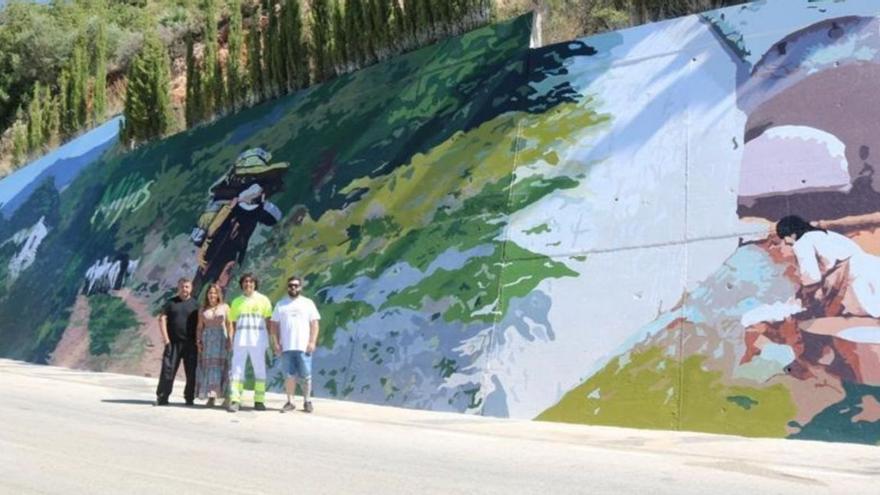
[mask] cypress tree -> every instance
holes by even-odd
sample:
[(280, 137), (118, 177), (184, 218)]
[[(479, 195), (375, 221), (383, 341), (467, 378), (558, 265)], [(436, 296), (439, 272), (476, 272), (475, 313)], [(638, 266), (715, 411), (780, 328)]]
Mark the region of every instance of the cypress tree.
[(287, 47), (286, 51), (287, 55), (286, 63), (289, 89), (294, 90), (305, 87), (309, 84), (308, 51), (304, 39), (302, 13), (299, 0), (288, 0), (284, 11), (283, 22), (285, 26)]
[(333, 75), (331, 32), (331, 9), (329, 4), (329, 0), (310, 0), (311, 14), (312, 19), (311, 28), (311, 45), (315, 70), (315, 80), (319, 82), (328, 80)]
[(374, 49), (378, 60), (385, 60), (391, 53), (391, 43), (392, 29), (391, 24), (392, 6), (393, 0), (372, 0), (372, 4), (374, 40)]
[(263, 60), (263, 55), (261, 35), (261, 11), (258, 6), (251, 17), (251, 25), (248, 31), (247, 47), (248, 53), (247, 63), (248, 65), (248, 72), (251, 85), (251, 102), (255, 103), (263, 100), (264, 96), (264, 89), (263, 70), (262, 66)]
[[(21, 120), (16, 119), (12, 126), (12, 145), (13, 143), (12, 155), (13, 163), (17, 165), (26, 162), (28, 155), (28, 135), (26, 125)], [(21, 115), (21, 111), (20, 107), (17, 113)]]
[(44, 143), (44, 135), (43, 110), (41, 102), (42, 92), (39, 80), (34, 86), (31, 100), (28, 105), (27, 134), (27, 148), (29, 152), (38, 151)]
[(407, 20), (399, 0), (391, 0), (393, 21), (392, 28), (390, 35), (390, 39), (393, 40), (394, 50), (395, 53), (400, 53), (404, 51), (407, 45), (405, 39), (408, 35)]
[(242, 24), (241, 4), (240, 0), (231, 0), (229, 7), (230, 13), (228, 43), (228, 52), (226, 76), (227, 86), (228, 105), (231, 109), (236, 110), (241, 106), (245, 98), (245, 85), (242, 79), (241, 68), (241, 55), (243, 39)]
[(92, 120), (96, 123), (102, 121), (106, 111), (107, 92), (106, 88), (107, 70), (107, 44), (104, 23), (98, 23), (98, 27), (94, 43), (94, 56), (96, 64), (94, 78), (94, 90), (92, 109)]
[(361, 0), (346, 0), (344, 12), (346, 37), (348, 43), (348, 47), (347, 51), (351, 62), (355, 69), (362, 67), (366, 60), (367, 42), (367, 35), (363, 20), (364, 20), (364, 13), (362, 7)]
[(187, 128), (192, 128), (202, 120), (204, 113), (202, 106), (202, 83), (200, 75), (200, 69), (195, 58), (194, 51), (194, 35), (189, 33), (186, 37), (186, 89), (185, 112), (185, 120)]
[(222, 100), (218, 101), (217, 96), (222, 92), (218, 87), (222, 81), (218, 81), (216, 77), (218, 63), (218, 51), (217, 18), (215, 0), (204, 0), (203, 7), (205, 15), (205, 22), (203, 28), (205, 49), (201, 75), (202, 83), (201, 91), (203, 103), (202, 107), (204, 119), (212, 119), (216, 113), (220, 110), (219, 106), (222, 105)]
[(44, 133), (45, 141), (54, 147), (60, 142), (60, 99), (58, 96), (52, 97), (50, 88), (47, 86), (44, 91), (45, 99), (47, 103), (45, 112), (46, 116), (44, 120), (45, 124)]
[(161, 137), (171, 130), (173, 120), (170, 103), (170, 64), (168, 55), (163, 44), (154, 33), (149, 33), (140, 52), (130, 63), (128, 74), (128, 86), (126, 91), (124, 112), (125, 122), (121, 136), (126, 146)]
[(419, 0), (403, 0), (404, 4), (404, 13), (407, 20), (406, 25), (407, 30), (406, 45), (406, 50), (412, 50), (418, 43), (419, 30), (418, 5)]
[(348, 72), (351, 64), (350, 60), (351, 58), (348, 52), (349, 48), (349, 43), (347, 37), (347, 31), (341, 3), (341, 0), (335, 0), (333, 3), (332, 23), (333, 27), (333, 54), (332, 56), (336, 74), (342, 74)]
[(69, 113), (70, 105), (70, 81), (69, 72), (66, 68), (61, 70), (58, 81), (59, 94), (58, 99), (59, 129), (59, 135), (65, 137), (71, 134)]
[(416, 34), (420, 45), (428, 43), (435, 39), (434, 21), (431, 3), (432, 0), (417, 0), (415, 5), (416, 9), (417, 29)]
[(72, 62), (73, 66), (72, 73), (72, 87), (70, 104), (71, 120), (71, 124), (72, 132), (77, 132), (87, 125), (89, 115), (88, 110), (89, 70), (89, 66), (86, 53), (85, 41), (81, 39), (75, 44)]
[(268, 62), (269, 72), (272, 83), (272, 89), (273, 95), (278, 96), (284, 93), (287, 87), (286, 46), (286, 35), (285, 30), (281, 22), (281, 17), (283, 10), (279, 11), (279, 6), (274, 0), (270, 0), (267, 8), (268, 22), (268, 43), (270, 50)]

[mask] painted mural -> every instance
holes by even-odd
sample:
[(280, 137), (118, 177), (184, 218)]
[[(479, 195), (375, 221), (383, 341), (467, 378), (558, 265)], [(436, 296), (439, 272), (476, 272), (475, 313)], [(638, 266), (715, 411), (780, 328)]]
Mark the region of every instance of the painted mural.
[[(194, 277), (197, 287), (214, 280), (236, 296), (238, 274), (253, 270), (271, 299), (281, 298), (287, 276), (300, 273), (323, 315), (313, 383), (319, 396), (409, 407), (566, 422), (877, 443), (880, 437), (880, 183), (873, 178), (880, 151), (874, 71), (880, 66), (880, 7), (868, 0), (756, 3), (539, 48), (528, 48), (532, 20), (527, 17), (478, 30), (122, 155), (104, 157), (64, 188), (40, 188), (10, 214), (0, 234), (0, 355), (65, 366), (156, 375), (162, 350), (154, 316), (181, 276)], [(269, 355), (270, 386), (280, 388), (282, 374)]]

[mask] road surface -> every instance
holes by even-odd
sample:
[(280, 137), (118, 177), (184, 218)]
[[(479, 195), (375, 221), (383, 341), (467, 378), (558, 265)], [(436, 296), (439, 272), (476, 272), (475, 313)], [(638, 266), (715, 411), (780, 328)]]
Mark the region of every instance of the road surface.
[[(0, 493), (117, 494), (197, 493), (402, 494), (424, 493), (549, 494), (731, 494), (880, 493), (880, 447), (786, 440), (750, 439), (726, 436), (570, 425), (496, 419), (315, 399), (315, 414), (278, 412), (284, 398), (269, 393), (266, 413), (247, 408), (236, 414), (200, 406), (153, 407), (155, 379), (75, 370), (0, 360)], [(174, 391), (179, 402), (182, 383)]]

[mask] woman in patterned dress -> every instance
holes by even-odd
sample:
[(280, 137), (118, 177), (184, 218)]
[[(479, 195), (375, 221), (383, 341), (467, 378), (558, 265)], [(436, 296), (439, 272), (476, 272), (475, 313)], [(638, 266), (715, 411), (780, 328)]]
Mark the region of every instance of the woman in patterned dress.
[(223, 301), (222, 291), (217, 284), (210, 284), (205, 294), (204, 304), (199, 311), (197, 338), (199, 357), (197, 372), (197, 395), (199, 399), (207, 399), (207, 407), (213, 407), (217, 398), (225, 396), (226, 388), (228, 360), (227, 345), (227, 337), (231, 332), (231, 323), (228, 318), (229, 307)]

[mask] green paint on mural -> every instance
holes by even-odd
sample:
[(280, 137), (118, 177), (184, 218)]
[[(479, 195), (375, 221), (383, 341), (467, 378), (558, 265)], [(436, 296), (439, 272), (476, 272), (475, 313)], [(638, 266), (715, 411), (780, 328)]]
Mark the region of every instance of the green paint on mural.
[(523, 230), (523, 232), (529, 235), (541, 234), (542, 233), (550, 232), (549, 226), (545, 223), (529, 229)]
[(109, 353), (113, 343), (123, 331), (137, 327), (138, 323), (136, 316), (121, 298), (100, 294), (89, 297), (89, 305), (90, 309), (88, 331), (89, 329), (89, 350), (92, 355), (97, 355)]
[[(681, 429), (686, 430), (763, 437), (783, 437), (787, 434), (786, 425), (796, 414), (796, 407), (789, 391), (782, 383), (762, 388), (726, 385), (722, 380), (722, 373), (718, 371), (706, 371), (703, 366), (706, 356), (690, 356), (684, 361), (681, 409)], [(730, 400), (731, 396), (739, 399)], [(749, 408), (742, 405), (749, 404)]]
[[(404, 307), (419, 310), (426, 298), (447, 301), (448, 306), (443, 315), (446, 321), (489, 321), (505, 311), (510, 298), (524, 296), (546, 278), (574, 275), (564, 264), (498, 240), (506, 224), (506, 216), (532, 204), (554, 191), (576, 187), (577, 181), (568, 177), (546, 177), (533, 172), (518, 179), (512, 165), (517, 157), (538, 160), (559, 139), (552, 130), (556, 126), (578, 128), (582, 132), (604, 120), (584, 105), (563, 104), (566, 110), (538, 115), (519, 113), (504, 114), (467, 132), (460, 132), (427, 153), (414, 156), (410, 164), (396, 169), (386, 176), (354, 180), (341, 194), (360, 192), (359, 199), (342, 210), (330, 210), (317, 220), (307, 216), (297, 225), (290, 225), (271, 231), (268, 245), (274, 245), (273, 237), (285, 245), (284, 251), (297, 253), (296, 257), (280, 259), (275, 265), (284, 273), (304, 273), (312, 288), (343, 285), (358, 277), (376, 278), (396, 263), (406, 263), (423, 272), (441, 254), (450, 250), (464, 251), (481, 246), (491, 246), (491, 254), (470, 258), (457, 270), (438, 270), (418, 283), (390, 296), (380, 308)], [(527, 123), (528, 146), (520, 150), (515, 146), (517, 121)], [(505, 278), (506, 290), (499, 290), (501, 269), (507, 269), (508, 260), (525, 260), (509, 266), (517, 275)], [(325, 322), (322, 328), (329, 344), (336, 329)], [(281, 292), (279, 286), (269, 290), (272, 297)], [(517, 273), (530, 270), (528, 277)]]
[[(617, 357), (589, 379), (566, 394), (557, 404), (540, 414), (536, 419), (550, 421), (644, 428), (679, 429), (750, 436), (784, 437), (786, 424), (795, 414), (795, 406), (787, 389), (781, 385), (759, 388), (725, 385), (721, 380), (721, 372), (703, 370), (704, 356), (689, 356), (680, 366), (675, 356), (668, 356), (659, 346), (640, 351), (633, 351), (627, 362)], [(683, 389), (678, 388), (680, 372), (682, 376)]]
[(880, 420), (876, 419), (879, 412), (876, 405), (880, 400), (880, 387), (850, 383), (844, 382), (845, 398), (839, 402), (830, 406), (821, 412), (805, 425), (800, 425), (792, 421), (789, 426), (798, 431), (789, 437), (798, 439), (861, 443), (872, 445), (880, 445)]
[(368, 316), (375, 312), (373, 307), (361, 301), (342, 301), (340, 302), (324, 303), (320, 305), (321, 320), (320, 324), (322, 329), (319, 335), (319, 345), (326, 347), (332, 347), (334, 335), (336, 330), (344, 329), (348, 323), (355, 321)]
[(749, 410), (754, 405), (758, 405), (758, 402), (747, 396), (730, 396), (725, 398), (730, 402), (744, 409)]
[(615, 358), (596, 374), (563, 396), (559, 402), (538, 416), (536, 420), (615, 426), (662, 429), (676, 429), (678, 420), (678, 398), (675, 393), (678, 377), (678, 366), (673, 358), (665, 355), (662, 349), (654, 347), (640, 352), (634, 352), (626, 364), (621, 357)]

